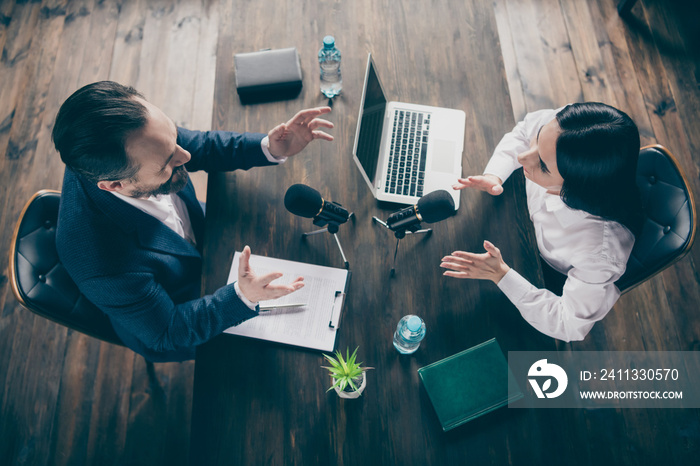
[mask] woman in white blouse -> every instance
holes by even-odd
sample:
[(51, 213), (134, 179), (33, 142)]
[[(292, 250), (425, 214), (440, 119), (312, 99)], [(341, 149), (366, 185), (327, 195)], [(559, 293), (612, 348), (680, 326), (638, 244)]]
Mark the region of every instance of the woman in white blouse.
[(623, 112), (602, 103), (579, 103), (555, 110), (543, 110), (531, 113), (500, 141), (482, 175), (460, 179), (453, 189), (475, 188), (496, 196), (503, 192), (502, 184), (514, 170), (522, 167), (525, 175), (528, 210), (535, 229), (539, 252), (545, 268), (549, 267), (562, 274), (563, 289), (558, 293), (535, 287), (505, 263), (498, 248), (484, 240), (485, 254), (456, 251), (442, 259), (441, 267), (448, 269), (443, 275), (460, 278), (493, 280), (529, 323), (544, 334), (566, 341), (583, 340), (594, 324), (608, 313), (621, 294), (613, 282), (622, 276), (634, 243), (635, 234), (641, 229), (642, 213), (635, 178), (640, 145), (638, 129), (632, 120)]

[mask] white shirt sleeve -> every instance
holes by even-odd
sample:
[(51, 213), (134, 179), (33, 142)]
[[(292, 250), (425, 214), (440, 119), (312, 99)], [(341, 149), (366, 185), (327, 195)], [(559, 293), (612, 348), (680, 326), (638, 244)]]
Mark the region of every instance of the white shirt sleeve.
[(264, 154), (268, 161), (274, 163), (281, 164), (286, 161), (288, 157), (282, 157), (278, 158), (273, 156), (269, 151), (269, 136), (265, 136), (261, 141), (261, 147)]
[(245, 297), (241, 291), (238, 284), (237, 280), (235, 283), (234, 281), (234, 288), (236, 293), (243, 303), (247, 306), (252, 310), (255, 310), (257, 306), (257, 303), (252, 302)]
[(608, 262), (603, 259), (590, 257), (581, 260), (580, 264), (569, 271), (561, 298), (548, 290), (537, 288), (512, 269), (499, 281), (498, 287), (518, 309), (524, 319), (541, 332), (551, 337), (566, 341), (583, 340), (596, 322), (605, 317), (621, 294), (614, 283), (624, 272), (626, 266)]
[(503, 136), (503, 137), (495, 149), (493, 154), (484, 171), (484, 174), (491, 174), (499, 177), (503, 183), (514, 171), (522, 166), (517, 160), (517, 156), (521, 153), (529, 149), (531, 141), (537, 134), (540, 128), (555, 118), (556, 114), (560, 109), (547, 109), (528, 113), (522, 121), (518, 123), (512, 131)]

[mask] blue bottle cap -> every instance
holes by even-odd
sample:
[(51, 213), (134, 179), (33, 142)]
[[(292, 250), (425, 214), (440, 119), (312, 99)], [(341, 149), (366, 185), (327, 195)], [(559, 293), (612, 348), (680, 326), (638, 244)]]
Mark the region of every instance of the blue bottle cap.
[(323, 40), (324, 48), (333, 48), (335, 44), (335, 40), (333, 36), (329, 35), (326, 35)]
[(407, 324), (407, 328), (412, 332), (418, 332), (421, 328), (422, 324), (422, 320), (417, 316), (412, 316), (408, 319)]

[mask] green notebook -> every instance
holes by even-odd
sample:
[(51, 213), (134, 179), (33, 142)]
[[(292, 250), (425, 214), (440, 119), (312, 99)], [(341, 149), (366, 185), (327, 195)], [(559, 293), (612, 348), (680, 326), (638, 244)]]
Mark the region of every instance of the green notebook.
[[(444, 431), (450, 430), (473, 419), (523, 397), (497, 341), (495, 338), (419, 369), (418, 372), (436, 412)], [(513, 389), (509, 392), (509, 380)]]

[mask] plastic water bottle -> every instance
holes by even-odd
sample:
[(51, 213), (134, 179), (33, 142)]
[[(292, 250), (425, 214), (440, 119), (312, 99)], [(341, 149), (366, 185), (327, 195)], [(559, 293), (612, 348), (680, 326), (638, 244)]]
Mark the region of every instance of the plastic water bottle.
[(320, 88), (322, 93), (328, 98), (332, 98), (339, 94), (342, 88), (342, 79), (340, 67), (341, 59), (341, 53), (335, 46), (335, 41), (333, 36), (327, 35), (323, 40), (323, 47), (319, 52), (318, 56), (320, 68)]
[(405, 354), (410, 354), (416, 351), (425, 335), (426, 331), (426, 325), (420, 317), (413, 315), (406, 315), (399, 322), (396, 330), (394, 334), (393, 343), (398, 352)]

